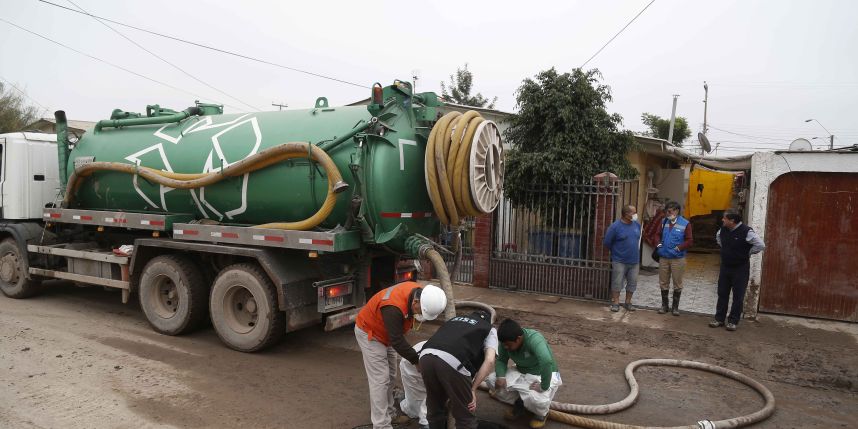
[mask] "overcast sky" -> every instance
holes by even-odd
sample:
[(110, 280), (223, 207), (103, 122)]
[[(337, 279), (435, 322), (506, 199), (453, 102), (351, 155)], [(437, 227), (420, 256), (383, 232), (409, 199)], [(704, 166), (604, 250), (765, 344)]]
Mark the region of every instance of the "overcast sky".
[[(50, 0), (58, 4), (156, 32), (367, 87), (419, 74), (418, 91), (440, 91), (440, 84), (466, 62), (475, 77), (475, 91), (498, 98), (497, 109), (516, 111), (515, 92), (522, 80), (552, 66), (563, 72), (579, 67), (651, 1), (524, 1), (374, 2), (200, 1)], [(657, 0), (585, 67), (600, 69), (615, 98), (608, 109), (623, 116), (625, 129), (644, 131), (640, 116), (644, 111), (669, 118), (673, 93), (679, 95), (677, 115), (687, 117), (694, 133), (685, 146), (693, 147), (703, 122), (703, 81), (709, 82), (709, 139), (720, 144), (718, 156), (785, 148), (799, 136), (827, 146), (828, 133), (816, 122), (804, 123), (812, 117), (836, 136), (835, 147), (858, 144), (858, 1), (699, 1)], [(70, 119), (97, 121), (108, 117), (113, 108), (140, 112), (150, 103), (181, 110), (197, 99), (225, 104), (227, 112), (277, 109), (272, 103), (288, 103), (289, 108), (310, 108), (317, 96), (327, 96), (335, 106), (368, 97), (369, 89), (210, 51), (113, 24), (124, 35), (200, 80), (194, 79), (149, 54), (90, 17), (34, 0), (0, 0), (0, 18), (142, 76), (132, 74), (75, 52), (0, 21), (0, 78), (19, 87), (51, 117), (54, 110), (64, 109)]]

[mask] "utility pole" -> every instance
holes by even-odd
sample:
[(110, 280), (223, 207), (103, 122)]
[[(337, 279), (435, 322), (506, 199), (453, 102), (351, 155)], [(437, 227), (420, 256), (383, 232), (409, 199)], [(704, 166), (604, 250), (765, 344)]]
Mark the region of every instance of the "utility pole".
[(807, 123), (814, 121), (828, 133), (830, 137), (830, 145), (829, 150), (833, 150), (835, 136), (829, 131), (816, 119), (811, 118), (804, 121)]
[(412, 91), (415, 95), (417, 92), (417, 87), (418, 81), (420, 78), (420, 74), (421, 74), (420, 70), (416, 69), (415, 68), (412, 72), (413, 86)]
[(707, 114), (708, 106), (708, 85), (706, 81), (704, 81), (704, 88), (705, 94), (703, 102), (704, 104), (704, 117), (703, 130), (703, 134), (706, 135), (708, 130)]
[(288, 107), (288, 104), (284, 103), (280, 104), (276, 103), (272, 103), (272, 106), (276, 106), (279, 107), (279, 110), (282, 111), (282, 109)]
[(676, 110), (677, 102), (679, 95), (674, 93), (673, 98), (673, 104), (671, 117), (669, 129), (668, 139), (669, 143), (673, 144), (672, 140), (674, 128), (676, 114)]

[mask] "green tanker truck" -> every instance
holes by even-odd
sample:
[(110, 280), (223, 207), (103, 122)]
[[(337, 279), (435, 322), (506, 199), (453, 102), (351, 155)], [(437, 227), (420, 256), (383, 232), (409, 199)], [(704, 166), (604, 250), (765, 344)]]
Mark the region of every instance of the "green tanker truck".
[[(80, 138), (68, 135), (64, 111), (56, 111), (57, 137), (19, 133), (0, 135), (0, 150), (3, 156), (0, 240), (0, 291), (11, 298), (25, 298), (38, 292), (40, 282), (53, 278), (120, 289), (124, 303), (135, 293), (151, 327), (162, 334), (181, 335), (210, 320), (222, 341), (233, 349), (250, 352), (269, 346), (290, 331), (322, 323), (328, 331), (353, 322), (358, 310), (375, 290), (414, 276), (415, 260), (428, 259), (449, 295), (448, 271), (433, 240), (443, 229), (455, 231), (464, 217), (491, 212), (499, 202), (503, 181), (502, 146), (497, 126), (475, 112), (439, 114), (442, 104), (434, 93), (413, 93), (410, 83), (397, 81), (389, 86), (373, 85), (368, 106), (331, 107), (322, 96), (312, 109), (224, 115), (221, 106), (198, 103), (180, 112), (151, 104), (143, 114), (117, 110)], [(450, 316), (454, 300), (448, 296)]]

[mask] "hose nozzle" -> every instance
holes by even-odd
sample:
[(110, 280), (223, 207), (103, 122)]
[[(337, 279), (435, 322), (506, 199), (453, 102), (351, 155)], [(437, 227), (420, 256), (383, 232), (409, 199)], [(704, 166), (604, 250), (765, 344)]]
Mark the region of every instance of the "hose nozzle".
[(348, 183), (344, 181), (340, 180), (333, 185), (333, 192), (336, 193), (340, 193), (348, 189), (349, 187)]

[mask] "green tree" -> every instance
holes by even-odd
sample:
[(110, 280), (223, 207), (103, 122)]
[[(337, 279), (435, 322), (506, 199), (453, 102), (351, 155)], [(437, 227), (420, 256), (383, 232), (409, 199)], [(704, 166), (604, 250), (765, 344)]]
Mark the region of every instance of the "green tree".
[(464, 68), (459, 68), (455, 75), (450, 75), (450, 84), (448, 88), (443, 81), (441, 84), (443, 98), (457, 104), (469, 106), (493, 109), (498, 97), (494, 97), (491, 102), (480, 93), (473, 96), (470, 95), (472, 90), (473, 82), (473, 74), (468, 70), (468, 66), (466, 63)]
[(26, 103), (23, 95), (17, 92), (12, 88), (0, 82), (0, 133), (4, 133), (20, 131), (27, 125), (35, 121), (38, 117), (39, 109)]
[[(670, 120), (648, 113), (643, 113), (641, 117), (642, 122), (651, 130), (645, 133), (646, 135), (666, 140), (668, 139)], [(691, 134), (688, 124), (687, 119), (683, 117), (677, 117), (674, 125), (673, 144), (681, 147), (683, 143)]]
[[(576, 69), (570, 73), (560, 74), (553, 68), (536, 74), (534, 79), (525, 79), (517, 91), (516, 98), (519, 111), (511, 120), (505, 136), (513, 148), (506, 155), (504, 194), (516, 205), (526, 205), (533, 185), (568, 183), (571, 179), (583, 176), (587, 177), (606, 171), (612, 172), (623, 178), (633, 178), (638, 174), (625, 157), (635, 144), (632, 132), (619, 130), (623, 119), (619, 114), (609, 114), (605, 105), (612, 100), (609, 86), (600, 84), (601, 74), (595, 69), (587, 71)], [(557, 205), (563, 204), (558, 198)]]

